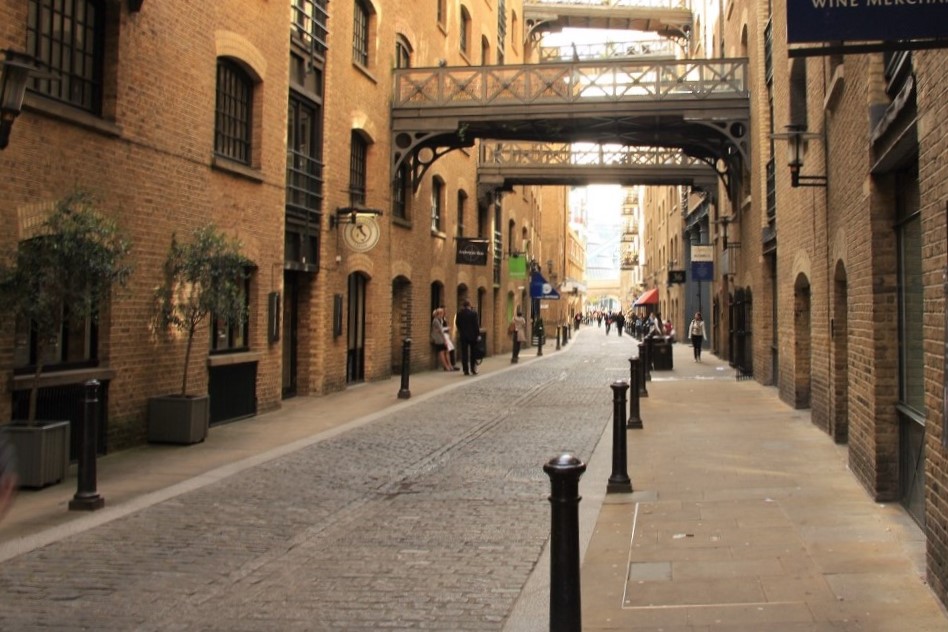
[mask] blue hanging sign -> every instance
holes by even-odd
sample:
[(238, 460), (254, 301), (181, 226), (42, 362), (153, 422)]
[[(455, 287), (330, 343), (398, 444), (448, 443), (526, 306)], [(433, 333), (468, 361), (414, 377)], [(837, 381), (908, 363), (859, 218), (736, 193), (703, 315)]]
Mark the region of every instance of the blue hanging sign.
[(531, 273), (530, 292), (531, 298), (545, 300), (559, 300), (560, 296), (557, 290), (538, 272)]

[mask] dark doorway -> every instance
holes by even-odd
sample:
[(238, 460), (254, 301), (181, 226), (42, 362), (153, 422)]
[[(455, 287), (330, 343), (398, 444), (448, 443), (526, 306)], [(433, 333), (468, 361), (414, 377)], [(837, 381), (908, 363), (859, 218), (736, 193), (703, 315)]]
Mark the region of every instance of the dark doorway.
[(283, 398), (289, 398), (297, 395), (298, 371), (298, 336), (299, 314), (299, 273), (292, 271), (284, 271), (284, 289), (282, 319), (282, 393)]
[(348, 307), (347, 328), (348, 332), (347, 351), (347, 366), (346, 383), (350, 384), (363, 381), (365, 376), (365, 301), (367, 281), (366, 277), (359, 273), (351, 273), (348, 279)]

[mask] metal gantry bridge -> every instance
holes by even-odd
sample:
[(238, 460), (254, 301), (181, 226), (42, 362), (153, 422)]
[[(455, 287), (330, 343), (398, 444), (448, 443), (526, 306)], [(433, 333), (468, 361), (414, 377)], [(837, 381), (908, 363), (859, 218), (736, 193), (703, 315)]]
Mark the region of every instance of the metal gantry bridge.
[(693, 20), (692, 12), (686, 0), (529, 0), (523, 3), (523, 9), (528, 38), (537, 36), (543, 32), (559, 31), (565, 28), (615, 29), (652, 32), (671, 38), (688, 37)]
[(395, 70), (392, 114), (393, 168), (410, 165), (416, 186), (432, 163), (449, 150), (472, 146), (477, 139), (563, 143), (594, 143), (673, 148), (716, 167), (718, 172), (732, 188), (749, 153), (749, 101), (746, 58), (710, 60), (621, 60), (450, 68), (444, 67)]

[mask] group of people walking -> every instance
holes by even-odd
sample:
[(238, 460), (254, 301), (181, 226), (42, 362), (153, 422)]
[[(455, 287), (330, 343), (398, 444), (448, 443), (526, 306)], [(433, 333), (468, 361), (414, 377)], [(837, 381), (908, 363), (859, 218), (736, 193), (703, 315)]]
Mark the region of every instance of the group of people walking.
[[(477, 366), (482, 356), (479, 350), (481, 339), (479, 316), (469, 300), (464, 300), (462, 306), (455, 319), (460, 350), (461, 367), (465, 375), (477, 375)], [(450, 328), (447, 323), (445, 315), (446, 311), (442, 306), (433, 310), (430, 332), (430, 340), (436, 351), (440, 362), (444, 371), (455, 371), (459, 369), (452, 362), (451, 352), (455, 350)]]
[[(455, 320), (460, 348), (461, 368), (465, 375), (477, 375), (477, 366), (483, 356), (479, 347), (482, 340), (479, 317), (469, 300), (464, 300)], [(433, 309), (430, 333), (430, 340), (435, 349), (440, 363), (444, 371), (457, 371), (451, 352), (456, 350), (446, 316), (445, 307)], [(645, 317), (634, 315), (628, 320), (628, 331), (641, 339), (648, 337), (664, 337), (675, 343), (675, 331), (671, 321), (663, 322), (656, 313)], [(515, 315), (510, 321), (507, 332), (512, 338), (511, 363), (518, 363), (521, 346), (527, 341), (527, 324), (522, 309), (518, 305)], [(688, 333), (694, 352), (694, 362), (700, 362), (703, 342), (707, 335), (701, 311), (695, 313), (688, 327)], [(587, 323), (594, 318), (600, 327), (605, 323), (607, 335), (614, 324), (619, 336), (627, 327), (627, 321), (622, 311), (614, 312), (597, 312), (591, 315)], [(577, 316), (577, 326), (581, 319)]]

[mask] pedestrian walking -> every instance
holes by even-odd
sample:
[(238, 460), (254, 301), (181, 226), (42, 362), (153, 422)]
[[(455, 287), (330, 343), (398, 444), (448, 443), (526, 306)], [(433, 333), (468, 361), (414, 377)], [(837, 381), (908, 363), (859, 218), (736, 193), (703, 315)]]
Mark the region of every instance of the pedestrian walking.
[(445, 312), (443, 308), (436, 308), (432, 313), (432, 319), (430, 331), (430, 340), (435, 349), (444, 371), (450, 371), (457, 370), (453, 368), (449, 359), (449, 353), (453, 348), (453, 344), (450, 337), (450, 332), (444, 320)]
[(458, 313), (456, 319), (461, 355), (462, 368), (465, 375), (477, 375), (476, 351), (475, 347), (480, 339), (479, 317), (476, 311), (472, 308), (470, 300), (464, 299), (462, 308)]
[(694, 358), (695, 362), (701, 362), (701, 353), (703, 341), (706, 335), (705, 325), (700, 312), (696, 312), (689, 326), (689, 333), (694, 350)]
[(625, 318), (623, 312), (619, 311), (616, 315), (615, 320), (618, 336), (622, 336), (625, 325)]
[(513, 347), (511, 363), (517, 363), (519, 358), (519, 352), (522, 344), (526, 339), (526, 322), (521, 307), (517, 307), (516, 314), (512, 320), (510, 326), (513, 342)]

